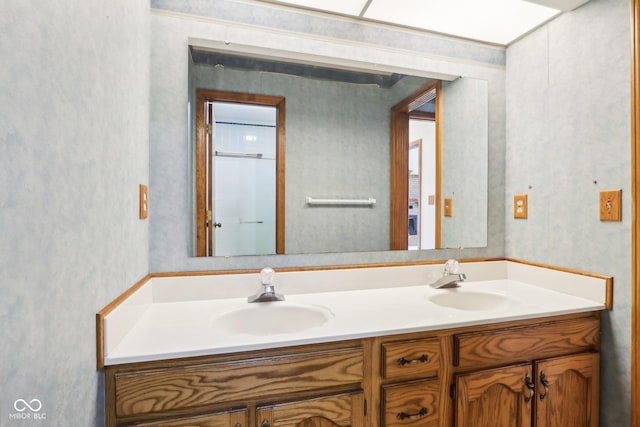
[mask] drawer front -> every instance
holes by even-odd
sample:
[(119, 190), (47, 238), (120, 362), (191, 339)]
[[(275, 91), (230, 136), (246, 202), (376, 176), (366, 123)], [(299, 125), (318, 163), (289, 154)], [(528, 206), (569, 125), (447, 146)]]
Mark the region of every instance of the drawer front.
[(391, 379), (407, 377), (426, 377), (437, 376), (440, 366), (441, 359), (440, 348), (440, 342), (438, 338), (425, 339), (386, 343), (382, 345), (382, 369), (381, 376), (385, 379)]
[(363, 378), (363, 348), (348, 348), (282, 356), (278, 356), (217, 363), (205, 363), (197, 365), (177, 365), (160, 368), (130, 372), (120, 372), (115, 374), (115, 404), (117, 417), (126, 417), (145, 414), (159, 413), (234, 402), (240, 403), (256, 399), (263, 399), (292, 393), (319, 390), (348, 385), (360, 386)]
[(431, 427), (435, 427), (439, 426), (439, 407), (440, 385), (437, 379), (428, 380), (405, 383), (393, 385), (383, 386), (382, 391), (382, 397), (383, 407), (382, 411), (383, 421), (383, 427)]
[(599, 348), (600, 332), (600, 322), (598, 318), (593, 317), (554, 322), (526, 327), (519, 327), (481, 332), (458, 334), (454, 336), (454, 365), (462, 368), (504, 364), (521, 361), (529, 361), (540, 358), (549, 357), (595, 349)]

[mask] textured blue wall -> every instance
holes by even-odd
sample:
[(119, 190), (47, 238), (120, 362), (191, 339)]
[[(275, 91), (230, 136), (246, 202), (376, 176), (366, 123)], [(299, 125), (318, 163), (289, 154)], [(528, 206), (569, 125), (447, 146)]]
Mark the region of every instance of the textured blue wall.
[[(0, 426), (102, 426), (104, 409), (101, 374), (96, 370), (95, 313), (148, 272), (148, 223), (138, 220), (138, 184), (148, 181), (149, 7), (145, 0), (100, 0), (49, 2), (27, 1), (2, 2), (0, 22), (0, 54), (3, 64), (0, 69), (0, 255)], [(30, 411), (19, 413), (13, 406), (17, 399), (41, 401), (40, 420)], [(30, 414), (31, 420), (16, 419), (15, 414)]]
[[(507, 67), (506, 256), (614, 276), (615, 280), (614, 310), (603, 314), (601, 393), (601, 425), (613, 427), (630, 425), (630, 336), (631, 257), (630, 96), (630, 30), (629, 3), (625, 0), (593, 0), (584, 6), (553, 21), (507, 49)], [(599, 191), (622, 188), (623, 200), (622, 222), (599, 222)], [(513, 194), (528, 193), (529, 219), (515, 221), (512, 216)]]

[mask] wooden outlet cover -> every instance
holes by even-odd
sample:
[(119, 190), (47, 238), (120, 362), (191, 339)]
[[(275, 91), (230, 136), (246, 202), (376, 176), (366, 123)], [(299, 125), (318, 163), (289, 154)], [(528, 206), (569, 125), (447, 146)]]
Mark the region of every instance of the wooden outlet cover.
[(514, 218), (521, 219), (526, 219), (528, 216), (528, 198), (527, 194), (521, 194), (517, 195), (514, 195)]

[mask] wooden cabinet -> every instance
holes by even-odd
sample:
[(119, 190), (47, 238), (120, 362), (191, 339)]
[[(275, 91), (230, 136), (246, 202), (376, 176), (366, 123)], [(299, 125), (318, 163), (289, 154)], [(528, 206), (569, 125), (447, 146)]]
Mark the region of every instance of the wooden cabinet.
[(531, 368), (530, 364), (520, 364), (503, 368), (489, 369), (456, 376), (456, 400), (454, 424), (457, 427), (531, 427), (531, 409), (533, 405), (533, 384)]
[(135, 426), (154, 427), (248, 427), (248, 415), (246, 410), (230, 411), (222, 413), (198, 416), (178, 418), (174, 418), (158, 421), (136, 423)]
[(599, 353), (590, 352), (580, 354), (565, 356), (526, 363), (456, 375), (455, 380), (455, 404), (454, 426), (461, 427), (472, 425), (478, 427), (598, 427), (599, 363)]
[(419, 339), (396, 339), (385, 341), (381, 344), (381, 367), (380, 372), (381, 394), (380, 425), (386, 427), (439, 427), (441, 382), (439, 377), (443, 360), (441, 355), (440, 338), (433, 336)]
[[(237, 427), (236, 424), (255, 426), (256, 413), (265, 414), (271, 411), (276, 415), (271, 425), (288, 426), (289, 415), (283, 416), (289, 408), (312, 417), (330, 414), (344, 418), (345, 411), (364, 411), (362, 393), (364, 373), (364, 352), (360, 341), (322, 345), (303, 346), (290, 349), (278, 349), (225, 355), (111, 366), (106, 368), (106, 380), (107, 426), (136, 425), (168, 425), (180, 416), (202, 416), (202, 425), (208, 427), (207, 420), (213, 417), (224, 426)], [(241, 409), (247, 413), (247, 421), (243, 422), (230, 417), (228, 421), (217, 413)], [(286, 402), (303, 401), (304, 403), (267, 406), (273, 402)], [(353, 427), (359, 427), (363, 424), (354, 423)], [(337, 424), (348, 427), (350, 423)]]
[(455, 403), (453, 422), (456, 427), (468, 426), (471, 419), (475, 427), (527, 426), (542, 427), (594, 427), (598, 425), (599, 367), (600, 316), (594, 315), (537, 322), (534, 328), (528, 325), (480, 331), (464, 331), (453, 336), (454, 346), (453, 363), (454, 367)]
[(271, 406), (258, 408), (256, 412), (256, 418), (259, 427), (364, 427), (364, 396), (362, 392), (311, 399), (295, 402), (278, 404)]
[(598, 426), (600, 318), (597, 312), (465, 327), (448, 330), (421, 332), (266, 350), (109, 366), (105, 369), (106, 427), (136, 426), (199, 427), (594, 427)]
[(599, 420), (598, 406), (599, 388), (599, 353), (585, 353), (539, 361), (535, 363), (535, 373), (537, 397), (535, 401), (535, 427), (597, 427)]

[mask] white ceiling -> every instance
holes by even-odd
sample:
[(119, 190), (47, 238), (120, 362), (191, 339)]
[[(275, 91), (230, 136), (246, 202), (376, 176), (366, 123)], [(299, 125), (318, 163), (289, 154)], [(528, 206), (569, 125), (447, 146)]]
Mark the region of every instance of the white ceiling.
[(564, 11), (572, 10), (589, 0), (261, 0), (271, 3), (286, 5), (373, 21), (381, 22), (502, 45), (506, 45)]

